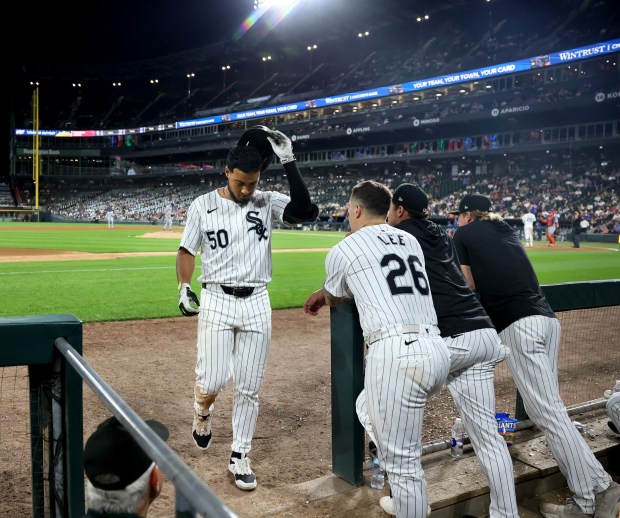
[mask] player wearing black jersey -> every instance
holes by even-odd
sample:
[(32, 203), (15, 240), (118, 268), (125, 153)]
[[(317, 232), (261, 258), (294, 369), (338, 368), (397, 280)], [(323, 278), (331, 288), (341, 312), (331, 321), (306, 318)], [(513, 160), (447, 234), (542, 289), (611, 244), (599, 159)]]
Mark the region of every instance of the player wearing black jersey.
[[(433, 302), (437, 314), (439, 331), (450, 351), (451, 361), (447, 385), (465, 425), (472, 444), (482, 466), (490, 487), (490, 517), (518, 517), (512, 462), (505, 440), (498, 434), (495, 412), (494, 367), (508, 355), (508, 349), (500, 343), (500, 339), (489, 318), (462, 274), (452, 239), (443, 228), (428, 220), (428, 197), (418, 185), (405, 183), (394, 190), (388, 214), (388, 223), (416, 237), (424, 253)], [(366, 423), (364, 393), (357, 400), (358, 414), (363, 425), (370, 431)], [(389, 513), (391, 506), (390, 496), (380, 499), (380, 506)]]
[(472, 289), (479, 292), (481, 302), (490, 317), (502, 340), (511, 350), (507, 363), (524, 403), (525, 409), (530, 418), (543, 432), (547, 443), (573, 495), (566, 505), (542, 504), (539, 511), (547, 518), (578, 518), (595, 515), (599, 518), (617, 515), (620, 487), (604, 469), (571, 421), (559, 393), (557, 368), (561, 330), (560, 323), (546, 299), (525, 250), (513, 229), (497, 214), (492, 212), (491, 199), (479, 194), (463, 196), (458, 209), (458, 228), (454, 236), (454, 243), (464, 275)]

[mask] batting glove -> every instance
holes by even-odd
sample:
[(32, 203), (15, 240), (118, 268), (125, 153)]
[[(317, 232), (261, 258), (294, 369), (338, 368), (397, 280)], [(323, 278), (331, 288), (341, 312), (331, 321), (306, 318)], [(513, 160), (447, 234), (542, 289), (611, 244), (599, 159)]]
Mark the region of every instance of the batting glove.
[(292, 142), (285, 134), (277, 130), (273, 130), (269, 129), (267, 139), (271, 145), (274, 152), (280, 159), (281, 163), (284, 164), (291, 162), (295, 160), (292, 149)]
[(196, 294), (191, 290), (191, 286), (187, 283), (183, 283), (180, 288), (179, 293), (179, 308), (181, 312), (184, 316), (193, 316), (199, 314), (199, 300)]

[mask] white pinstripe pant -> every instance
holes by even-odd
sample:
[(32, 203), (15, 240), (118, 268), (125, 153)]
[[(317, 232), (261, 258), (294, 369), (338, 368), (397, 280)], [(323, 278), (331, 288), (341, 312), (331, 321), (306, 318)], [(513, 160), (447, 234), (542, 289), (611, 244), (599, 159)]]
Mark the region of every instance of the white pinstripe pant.
[(620, 392), (614, 392), (610, 397), (606, 405), (606, 409), (609, 416), (612, 421), (616, 427), (616, 428), (620, 433)]
[(555, 318), (537, 315), (525, 317), (515, 322), (499, 333), (502, 342), (511, 348), (507, 361), (529, 417), (543, 431), (547, 443), (562, 473), (566, 477), (569, 489), (574, 493), (574, 500), (585, 514), (595, 514), (595, 494), (608, 488), (612, 479), (596, 458), (570, 419), (559, 393), (557, 368), (561, 331), (559, 321)]
[[(424, 409), (428, 395), (439, 389), (445, 380), (449, 367), (449, 353), (444, 341), (437, 335), (418, 333), (386, 338), (370, 345), (366, 359), (364, 391), (367, 399), (368, 416), (374, 430), (379, 459), (388, 475), (397, 517), (426, 518), (428, 501), (426, 481), (421, 463), (422, 441), (422, 425)], [(413, 341), (405, 346), (405, 339)]]
[[(495, 329), (489, 328), (461, 334), (453, 338), (444, 338), (450, 352), (450, 372), (447, 377), (448, 387), (461, 415), (490, 487), (490, 517), (518, 518), (518, 511), (515, 491), (513, 465), (505, 440), (497, 432), (497, 424), (495, 413), (494, 366), (506, 358), (510, 350), (501, 344)], [(361, 423), (366, 430), (371, 440), (376, 441), (367, 410), (365, 392), (361, 392), (356, 401), (356, 410)]]
[(473, 447), (488, 481), (490, 490), (490, 505), (489, 514), (491, 518), (517, 518), (518, 513), (512, 460), (505, 439), (499, 435), (495, 413), (494, 366), (509, 356), (509, 349), (501, 344), (499, 336), (493, 327), (464, 333), (453, 338), (444, 338), (451, 354), (451, 366), (447, 381), (448, 388), (460, 413)]
[[(249, 453), (257, 421), (259, 406), (258, 393), (263, 381), (271, 338), (271, 308), (268, 292), (265, 287), (257, 288), (251, 296), (244, 298), (238, 298), (224, 293), (218, 285), (209, 286), (201, 291), (197, 344), (196, 385), (204, 395), (217, 395), (232, 375), (234, 383), (234, 392), (232, 414), (232, 429), (233, 433), (232, 450), (241, 453)], [(202, 409), (195, 399), (195, 410), (203, 416), (213, 411), (213, 404), (210, 409)]]

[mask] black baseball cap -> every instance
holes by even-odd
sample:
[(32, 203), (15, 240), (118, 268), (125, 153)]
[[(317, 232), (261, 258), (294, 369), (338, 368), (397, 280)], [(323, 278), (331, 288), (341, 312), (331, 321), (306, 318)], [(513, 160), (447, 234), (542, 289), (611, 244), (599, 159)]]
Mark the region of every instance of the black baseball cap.
[(396, 188), (392, 197), (392, 202), (396, 205), (403, 206), (405, 209), (416, 212), (422, 212), (428, 208), (428, 198), (426, 194), (419, 185), (410, 183), (403, 183)]
[[(124, 489), (144, 474), (151, 465), (153, 461), (144, 451), (115, 417), (110, 417), (101, 423), (86, 442), (83, 454), (83, 464), (86, 475), (94, 487), (104, 490), (117, 490)], [(166, 441), (169, 436), (168, 429), (160, 422), (153, 420), (149, 420), (145, 423), (161, 438)]]
[(462, 212), (471, 211), (490, 212), (492, 204), (489, 198), (481, 194), (475, 193), (477, 194), (471, 194), (465, 195), (462, 199), (459, 204), (459, 210), (450, 212), (449, 214), (456, 215)]
[(266, 138), (271, 135), (271, 130), (267, 127), (263, 125), (259, 125), (247, 129), (241, 136), (237, 144), (239, 146), (250, 146), (256, 148), (259, 152), (262, 158), (260, 169), (261, 173), (265, 171), (271, 163), (273, 158), (274, 153), (271, 144)]

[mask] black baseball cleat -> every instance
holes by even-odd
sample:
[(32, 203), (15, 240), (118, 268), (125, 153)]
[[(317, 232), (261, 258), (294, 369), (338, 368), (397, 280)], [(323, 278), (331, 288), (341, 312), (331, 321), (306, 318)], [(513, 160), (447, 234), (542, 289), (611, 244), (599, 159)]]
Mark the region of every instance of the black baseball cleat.
[(243, 490), (249, 491), (255, 489), (257, 486), (256, 476), (251, 469), (250, 464), (250, 459), (243, 454), (233, 451), (229, 463), (229, 470), (234, 476), (236, 486)]
[(371, 440), (370, 440), (368, 444), (368, 449), (372, 459), (376, 459), (377, 457), (377, 448), (375, 443)]
[(613, 422), (612, 421), (608, 421), (608, 427), (616, 434), (620, 434), (619, 430), (617, 428)]

